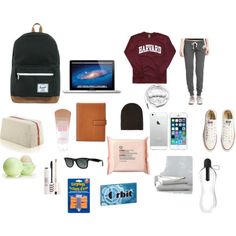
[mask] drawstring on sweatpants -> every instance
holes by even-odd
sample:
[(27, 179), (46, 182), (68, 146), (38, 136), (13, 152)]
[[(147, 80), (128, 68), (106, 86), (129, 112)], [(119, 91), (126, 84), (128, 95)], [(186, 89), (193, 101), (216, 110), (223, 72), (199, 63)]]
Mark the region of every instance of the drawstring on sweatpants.
[(192, 45), (192, 49), (195, 50), (197, 48), (198, 44), (197, 42), (193, 42)]

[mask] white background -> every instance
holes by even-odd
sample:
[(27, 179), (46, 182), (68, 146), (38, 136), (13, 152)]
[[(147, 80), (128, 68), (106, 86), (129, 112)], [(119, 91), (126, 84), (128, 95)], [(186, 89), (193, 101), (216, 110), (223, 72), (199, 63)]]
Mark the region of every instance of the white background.
[[(0, 167), (6, 158), (13, 156), (19, 158), (24, 154), (29, 154), (37, 166), (34, 177), (30, 178), (9, 179), (4, 176), (3, 171), (0, 177), (0, 235), (90, 235), (94, 234), (113, 235), (209, 235), (221, 235), (228, 231), (233, 236), (235, 232), (235, 219), (234, 214), (236, 209), (235, 170), (236, 166), (235, 147), (229, 152), (223, 151), (220, 142), (222, 111), (227, 108), (235, 110), (235, 56), (236, 52), (235, 41), (235, 8), (232, 1), (189, 1), (185, 0), (173, 1), (168, 0), (162, 1), (153, 0), (133, 1), (86, 0), (68, 1), (25, 0), (17, 1), (1, 1), (0, 14), (0, 27), (1, 31), (0, 58), (1, 83), (0, 90), (0, 118), (12, 115), (41, 120), (44, 128), (45, 144), (38, 149), (28, 150), (1, 142), (0, 147)], [(116, 138), (143, 138), (149, 135), (149, 113), (144, 102), (144, 92), (149, 85), (132, 84), (132, 72), (131, 67), (123, 52), (130, 36), (143, 31), (164, 33), (170, 37), (177, 52), (168, 70), (168, 89), (170, 93), (170, 100), (167, 105), (154, 111), (177, 112), (187, 112), (189, 117), (188, 122), (188, 134), (189, 148), (185, 151), (151, 151), (149, 157), (151, 174), (137, 173), (115, 173), (106, 176), (107, 158), (107, 143), (79, 143), (75, 141), (75, 103), (80, 102), (107, 102), (107, 135)], [(30, 31), (34, 22), (39, 22), (43, 25), (44, 31), (52, 35), (57, 41), (61, 58), (61, 90), (69, 88), (69, 59), (114, 59), (116, 63), (116, 88), (122, 90), (121, 94), (102, 95), (80, 94), (62, 94), (58, 104), (13, 104), (10, 99), (10, 78), (12, 49), (14, 41), (22, 34)], [(184, 60), (178, 55), (180, 37), (208, 37), (210, 44), (210, 55), (206, 58), (203, 95), (204, 105), (187, 106), (189, 96), (186, 87)], [(194, 190), (192, 195), (157, 193), (153, 184), (154, 176), (164, 169), (166, 155), (192, 155), (194, 160)], [(203, 214), (199, 208), (200, 185), (199, 172), (206, 157), (212, 159), (213, 164), (219, 164), (222, 170), (218, 171), (217, 190), (218, 206), (212, 214)], [(75, 177), (91, 177), (91, 214), (67, 214), (67, 179)], [(100, 185), (103, 184), (137, 182), (138, 186), (138, 204), (104, 207), (100, 207)], [(70, 146), (67, 154), (57, 152), (54, 116), (54, 111), (61, 108), (69, 109), (72, 113), (70, 136)], [(120, 131), (120, 110), (128, 102), (136, 102), (144, 109), (144, 132)], [(43, 170), (53, 158), (58, 158), (60, 167), (59, 173), (61, 196), (44, 196), (43, 191)], [(202, 139), (205, 112), (211, 108), (217, 112), (218, 140), (216, 149), (210, 152), (205, 149)], [(106, 162), (103, 168), (96, 163), (86, 170), (79, 169), (75, 166), (71, 170), (66, 167), (63, 159), (64, 155), (101, 158)]]

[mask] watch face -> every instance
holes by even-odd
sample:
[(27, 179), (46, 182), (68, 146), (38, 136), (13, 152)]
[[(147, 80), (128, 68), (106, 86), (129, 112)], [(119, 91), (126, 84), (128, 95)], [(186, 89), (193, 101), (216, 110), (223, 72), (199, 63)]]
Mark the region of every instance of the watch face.
[(171, 145), (186, 145), (186, 131), (187, 133), (186, 126), (186, 118), (183, 118), (179, 117), (177, 118), (171, 118)]

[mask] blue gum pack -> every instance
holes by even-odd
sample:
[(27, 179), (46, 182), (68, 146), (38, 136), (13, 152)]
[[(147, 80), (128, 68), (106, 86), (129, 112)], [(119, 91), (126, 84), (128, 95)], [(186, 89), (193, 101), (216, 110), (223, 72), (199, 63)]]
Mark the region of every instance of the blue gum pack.
[(135, 203), (137, 202), (137, 184), (135, 183), (122, 183), (124, 184), (119, 184), (101, 185), (100, 188), (100, 202), (101, 206), (112, 205), (124, 204)]

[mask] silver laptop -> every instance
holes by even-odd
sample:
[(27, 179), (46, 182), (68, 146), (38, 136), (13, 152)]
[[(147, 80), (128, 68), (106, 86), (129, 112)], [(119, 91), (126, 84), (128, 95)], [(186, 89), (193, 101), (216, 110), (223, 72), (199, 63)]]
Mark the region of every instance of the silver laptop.
[(71, 60), (70, 63), (70, 90), (64, 91), (62, 92), (67, 93), (119, 93), (121, 92), (115, 89), (115, 81), (114, 60), (100, 60), (102, 61), (94, 60)]

